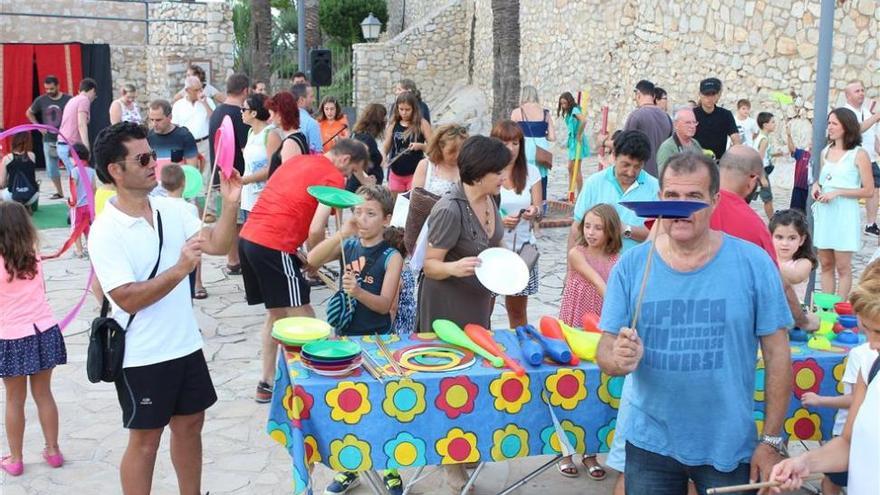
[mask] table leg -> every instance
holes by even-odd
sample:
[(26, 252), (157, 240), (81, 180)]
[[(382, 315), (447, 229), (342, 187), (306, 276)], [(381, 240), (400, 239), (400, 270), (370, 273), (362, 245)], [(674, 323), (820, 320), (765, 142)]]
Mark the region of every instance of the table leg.
[(561, 454), (556, 456), (546, 463), (530, 473), (509, 487), (498, 493), (497, 495), (508, 495), (527, 483), (551, 467), (559, 460), (563, 457)]
[(404, 488), (403, 495), (407, 495), (414, 485), (423, 479), (422, 474), (425, 470), (425, 466), (421, 466), (417, 468), (412, 479), (406, 484)]
[(387, 495), (387, 492), (384, 487), (382, 481), (377, 472), (372, 470), (369, 470), (358, 473), (362, 478), (366, 480), (370, 488), (374, 495)]
[(475, 483), (478, 476), (482, 469), (484, 468), (485, 464), (484, 462), (480, 462), (477, 466), (474, 471), (469, 478), (467, 482), (461, 491), (461, 495), (466, 495)]

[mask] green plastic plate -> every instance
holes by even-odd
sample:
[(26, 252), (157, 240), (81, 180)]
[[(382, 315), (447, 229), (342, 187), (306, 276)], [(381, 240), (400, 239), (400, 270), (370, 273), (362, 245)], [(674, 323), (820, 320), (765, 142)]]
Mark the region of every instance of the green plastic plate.
[(301, 344), (312, 341), (324, 339), (330, 335), (332, 328), (329, 324), (319, 319), (306, 317), (288, 317), (276, 321), (273, 325), (272, 336), (281, 341), (289, 345)]
[(335, 341), (328, 340), (324, 341), (312, 342), (302, 346), (302, 353), (319, 358), (332, 359), (339, 359), (354, 356), (362, 352), (361, 346), (355, 342), (337, 340)]
[(349, 208), (363, 203), (364, 199), (360, 196), (347, 190), (329, 186), (310, 186), (306, 190), (311, 196), (318, 200), (321, 204), (335, 208)]

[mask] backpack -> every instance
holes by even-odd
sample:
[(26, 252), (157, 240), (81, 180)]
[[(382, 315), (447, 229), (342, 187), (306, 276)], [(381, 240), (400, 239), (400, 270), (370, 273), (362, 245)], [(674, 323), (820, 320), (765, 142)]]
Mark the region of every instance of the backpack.
[(14, 172), (10, 182), (10, 191), (12, 199), (17, 202), (24, 204), (31, 200), (39, 190), (38, 186), (30, 181), (24, 171), (19, 169)]

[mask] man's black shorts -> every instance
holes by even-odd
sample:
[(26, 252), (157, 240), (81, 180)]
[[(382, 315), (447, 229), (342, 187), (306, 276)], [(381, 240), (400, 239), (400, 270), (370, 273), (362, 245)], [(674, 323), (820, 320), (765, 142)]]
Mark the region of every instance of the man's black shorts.
[(298, 257), (294, 254), (278, 251), (240, 238), (239, 249), (241, 267), (247, 302), (249, 305), (264, 304), (267, 309), (288, 307), (293, 308), (309, 304), (310, 300), (310, 286), (301, 271), (302, 264)]
[(131, 429), (149, 429), (162, 428), (169, 424), (172, 416), (190, 415), (204, 411), (216, 402), (217, 397), (202, 350), (199, 350), (186, 356), (168, 361), (145, 366), (124, 368), (121, 377), (115, 382), (118, 399), (122, 409), (124, 427)]

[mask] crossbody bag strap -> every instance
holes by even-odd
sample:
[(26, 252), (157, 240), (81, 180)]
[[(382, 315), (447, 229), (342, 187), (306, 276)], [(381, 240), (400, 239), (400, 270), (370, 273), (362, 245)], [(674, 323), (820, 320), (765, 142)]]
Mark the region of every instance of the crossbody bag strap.
[(868, 376), (868, 384), (870, 384), (880, 371), (880, 355), (875, 360), (872, 366), (869, 371)]
[[(153, 279), (156, 276), (161, 258), (161, 250), (163, 246), (164, 237), (163, 234), (163, 229), (161, 215), (160, 211), (157, 208), (157, 222), (159, 238), (159, 253), (155, 264), (147, 280)], [(127, 331), (137, 313), (132, 313), (129, 317), (127, 324), (125, 328)], [(102, 316), (104, 316), (104, 306), (105, 304), (109, 310), (109, 304), (106, 295), (102, 307)]]

